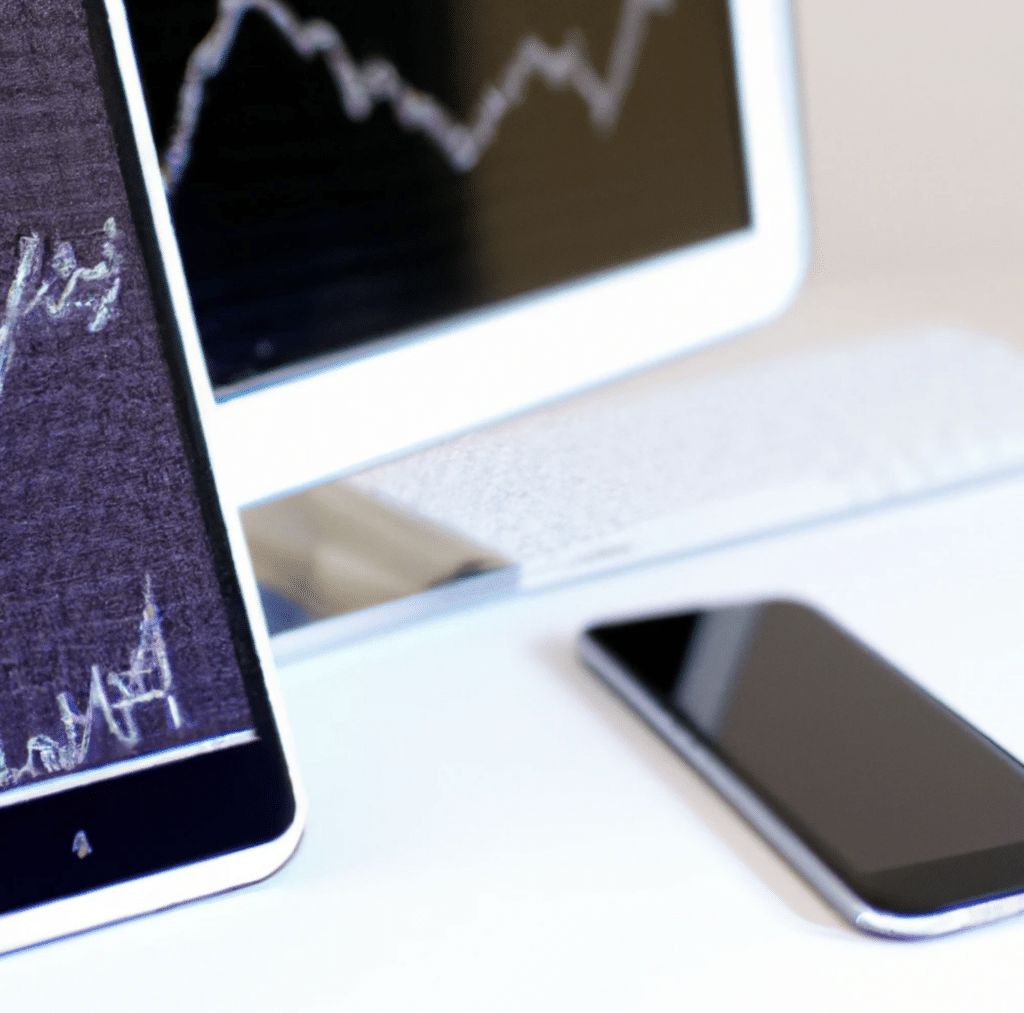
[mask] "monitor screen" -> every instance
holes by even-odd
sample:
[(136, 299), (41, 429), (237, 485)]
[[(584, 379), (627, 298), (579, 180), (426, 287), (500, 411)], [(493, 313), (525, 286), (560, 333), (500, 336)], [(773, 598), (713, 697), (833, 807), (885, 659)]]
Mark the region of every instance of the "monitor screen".
[(223, 397), (334, 359), (356, 356), (429, 326), (751, 226), (728, 0), (383, 0), (360, 7), (334, 0), (128, 0), (126, 6), (183, 260), (211, 378)]

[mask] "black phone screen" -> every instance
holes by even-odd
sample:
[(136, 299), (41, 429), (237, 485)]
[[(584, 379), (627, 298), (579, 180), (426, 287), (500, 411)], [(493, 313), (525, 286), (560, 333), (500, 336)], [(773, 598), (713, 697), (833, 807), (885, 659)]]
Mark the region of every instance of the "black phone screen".
[(598, 627), (590, 635), (633, 674), (645, 689), (707, 746), (865, 899), (882, 908), (903, 913), (921, 913), (1022, 887), (1024, 876), (1024, 766), (863, 645), (808, 607), (784, 601)]
[[(0, 909), (5, 910), (269, 839), (288, 825), (293, 806), (216, 498), (142, 185), (102, 3), (64, 0), (4, 6), (0, 98), (0, 600), (0, 863), (13, 873), (0, 885)], [(71, 844), (85, 827), (94, 855), (88, 863), (76, 860)]]

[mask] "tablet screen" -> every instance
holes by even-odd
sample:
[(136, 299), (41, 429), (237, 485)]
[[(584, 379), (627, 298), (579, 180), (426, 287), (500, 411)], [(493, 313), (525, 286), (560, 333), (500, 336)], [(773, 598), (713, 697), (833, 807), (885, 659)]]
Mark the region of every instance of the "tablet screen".
[(218, 533), (196, 485), (196, 433), (186, 425), (190, 402), (174, 343), (162, 335), (80, 4), (37, 4), (25, 14), (5, 14), (2, 44), (5, 70), (0, 97), (0, 473), (0, 804), (254, 740), (256, 735), (231, 619), (238, 591), (218, 568)]
[(160, 3), (132, 0), (126, 4), (211, 378), (225, 395), (327, 357), (351, 355), (416, 329), (748, 227), (750, 219), (736, 92), (727, 0), (388, 0), (358, 6), (334, 0), (232, 0)]

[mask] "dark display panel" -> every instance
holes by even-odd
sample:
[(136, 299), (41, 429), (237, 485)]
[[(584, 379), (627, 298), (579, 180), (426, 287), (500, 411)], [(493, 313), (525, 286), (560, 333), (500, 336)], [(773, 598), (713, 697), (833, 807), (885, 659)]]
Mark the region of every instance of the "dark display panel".
[(412, 328), (744, 228), (750, 223), (738, 114), (726, 0), (472, 0), (386, 0), (372, 4), (270, 0), (160, 3), (130, 0), (127, 5), (158, 148), (163, 151), (172, 209), (211, 376), (223, 393), (281, 373), (282, 368), (357, 348)]
[[(245, 677), (259, 683), (260, 673), (237, 631), (241, 601), (223, 556), (227, 550), (176, 341), (155, 303), (145, 237), (136, 232), (138, 205), (130, 201), (90, 42), (89, 23), (81, 2), (19, 4), (5, 13), (0, 52), (5, 70), (0, 90), (0, 274), (4, 291), (0, 323), (0, 575), (0, 799), (15, 798), (21, 788), (100, 769), (115, 762), (200, 752), (258, 737)], [(107, 55), (105, 74), (117, 81)]]

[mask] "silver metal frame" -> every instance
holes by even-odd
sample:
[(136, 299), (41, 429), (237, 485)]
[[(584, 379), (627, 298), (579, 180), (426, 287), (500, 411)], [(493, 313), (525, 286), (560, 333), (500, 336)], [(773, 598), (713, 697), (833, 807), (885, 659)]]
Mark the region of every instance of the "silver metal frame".
[(878, 936), (905, 940), (937, 937), (1024, 913), (1024, 893), (996, 898), (927, 915), (901, 915), (876, 909), (859, 896), (787, 826), (712, 752), (641, 688), (629, 671), (585, 634), (580, 638), (578, 649), (581, 660), (627, 703), (685, 759), (840, 915), (855, 927)]

